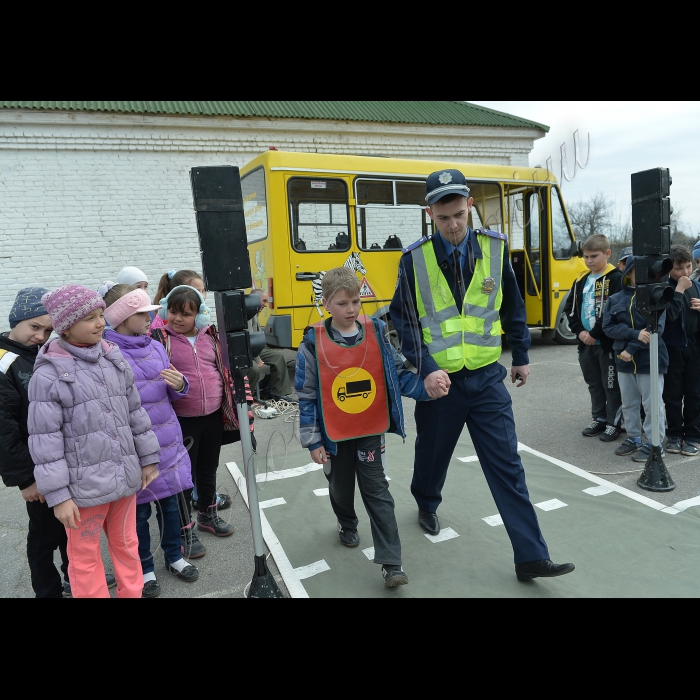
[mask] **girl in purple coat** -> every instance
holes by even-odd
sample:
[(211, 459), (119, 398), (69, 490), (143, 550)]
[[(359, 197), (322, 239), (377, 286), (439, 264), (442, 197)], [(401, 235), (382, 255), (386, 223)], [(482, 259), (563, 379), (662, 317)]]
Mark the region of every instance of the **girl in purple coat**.
[(156, 578), (150, 540), (149, 519), (154, 501), (166, 568), (170, 572), (185, 582), (194, 582), (199, 576), (198, 569), (183, 558), (181, 550), (179, 500), (183, 491), (193, 487), (190, 460), (184, 445), (181, 429), (171, 403), (187, 394), (189, 386), (185, 377), (172, 366), (162, 345), (149, 337), (148, 332), (151, 319), (148, 312), (160, 308), (152, 303), (143, 289), (118, 283), (105, 294), (106, 311), (105, 316), (111, 327), (105, 334), (106, 339), (116, 344), (133, 370), (141, 401), (149, 416), (160, 446), (159, 476), (152, 484), (137, 495), (136, 519), (144, 586), (143, 597), (156, 597), (161, 591)]

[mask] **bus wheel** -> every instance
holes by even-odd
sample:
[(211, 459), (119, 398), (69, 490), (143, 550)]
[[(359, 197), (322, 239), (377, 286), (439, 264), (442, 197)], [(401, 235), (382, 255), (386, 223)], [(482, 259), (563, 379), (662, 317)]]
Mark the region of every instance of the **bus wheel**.
[(574, 333), (570, 330), (567, 317), (564, 310), (568, 296), (568, 293), (562, 301), (558, 311), (554, 332), (554, 341), (559, 344), (566, 345), (574, 345), (578, 343), (578, 340)]

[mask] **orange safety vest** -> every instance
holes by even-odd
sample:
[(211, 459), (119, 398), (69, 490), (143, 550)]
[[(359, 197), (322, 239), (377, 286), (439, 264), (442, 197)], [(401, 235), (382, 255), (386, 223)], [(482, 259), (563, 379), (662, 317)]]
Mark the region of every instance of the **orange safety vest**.
[(326, 331), (324, 322), (315, 323), (317, 372), (323, 419), (329, 440), (336, 442), (369, 436), (385, 434), (390, 427), (388, 399), (380, 340), (372, 319), (360, 315), (359, 319), (364, 331), (362, 342), (353, 346), (340, 345), (333, 340)]

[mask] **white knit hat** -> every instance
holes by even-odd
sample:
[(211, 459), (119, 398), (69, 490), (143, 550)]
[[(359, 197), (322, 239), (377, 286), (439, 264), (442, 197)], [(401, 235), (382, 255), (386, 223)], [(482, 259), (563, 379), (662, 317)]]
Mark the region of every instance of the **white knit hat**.
[(118, 273), (117, 282), (122, 284), (133, 285), (139, 282), (148, 282), (148, 278), (143, 271), (136, 267), (125, 267)]

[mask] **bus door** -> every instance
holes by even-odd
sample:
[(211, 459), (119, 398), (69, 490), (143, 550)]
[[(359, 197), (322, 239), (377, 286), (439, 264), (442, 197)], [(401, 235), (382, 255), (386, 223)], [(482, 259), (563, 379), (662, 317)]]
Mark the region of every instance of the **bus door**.
[(291, 237), (290, 262), (292, 281), (293, 328), (299, 331), (327, 316), (322, 305), (321, 280), (326, 271), (332, 268), (346, 266), (362, 273), (362, 262), (352, 243), (348, 194), (348, 184), (342, 178), (290, 176), (286, 177), (290, 230), (287, 235)]
[(511, 262), (526, 309), (527, 322), (529, 326), (549, 326), (549, 317), (548, 258), (547, 253), (547, 201), (541, 198), (547, 195), (547, 187), (534, 188), (521, 185), (506, 185), (506, 196), (507, 230), (511, 252)]
[(402, 254), (402, 249), (431, 232), (431, 222), (425, 210), (425, 182), (421, 180), (406, 180), (360, 176), (355, 179), (355, 214), (357, 229), (357, 243), (366, 273), (361, 295), (364, 314), (377, 315), (388, 321), (388, 308), (394, 292), (399, 261)]

